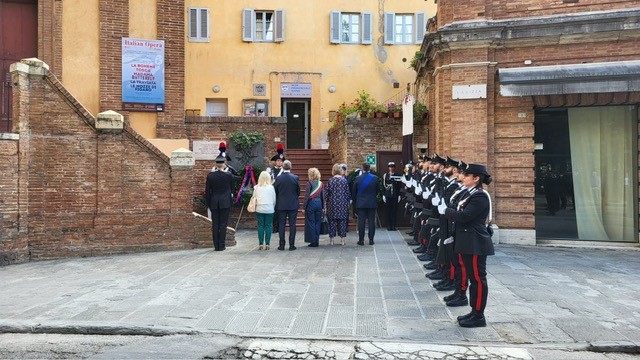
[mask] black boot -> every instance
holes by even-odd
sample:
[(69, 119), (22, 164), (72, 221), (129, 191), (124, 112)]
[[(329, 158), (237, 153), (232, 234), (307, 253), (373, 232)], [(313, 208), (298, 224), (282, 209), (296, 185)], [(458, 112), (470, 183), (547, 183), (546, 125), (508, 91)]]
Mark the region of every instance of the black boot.
[(420, 245), (420, 243), (416, 241), (412, 240), (408, 240), (410, 241), (407, 241), (407, 245), (412, 246), (416, 246)]
[(443, 299), (445, 302), (445, 303), (457, 297), (461, 297), (459, 296), (462, 294), (457, 291), (455, 291), (455, 292), (451, 294), (444, 297)]
[(443, 279), (433, 284), (434, 289), (435, 288), (441, 286), (442, 286), (449, 280), (447, 279)]
[(459, 296), (446, 302), (446, 306), (455, 307), (464, 306), (468, 305), (468, 300), (466, 296), (466, 294), (463, 294)]
[(432, 261), (428, 263), (423, 265), (423, 267), (427, 270), (433, 270), (437, 269), (438, 265), (435, 261)]
[(457, 317), (457, 321), (459, 322), (460, 321), (468, 318), (474, 315), (475, 314), (475, 310), (471, 310), (470, 312), (464, 315), (461, 315)]
[(443, 271), (440, 269), (438, 269), (433, 272), (429, 274), (428, 274), (425, 276), (431, 280), (441, 280), (445, 278)]
[(422, 245), (420, 245), (420, 247), (413, 249), (413, 252), (416, 253), (425, 253), (427, 250), (427, 248)]
[(426, 253), (425, 253), (417, 256), (417, 259), (421, 261), (433, 261), (433, 260), (432, 256)]
[(455, 284), (453, 281), (449, 280), (443, 284), (439, 286), (435, 287), (437, 291), (448, 291), (455, 290)]
[(486, 321), (483, 313), (481, 312), (475, 312), (470, 316), (466, 318), (459, 321), (459, 325), (462, 327), (472, 328), (475, 327), (485, 327), (486, 325)]

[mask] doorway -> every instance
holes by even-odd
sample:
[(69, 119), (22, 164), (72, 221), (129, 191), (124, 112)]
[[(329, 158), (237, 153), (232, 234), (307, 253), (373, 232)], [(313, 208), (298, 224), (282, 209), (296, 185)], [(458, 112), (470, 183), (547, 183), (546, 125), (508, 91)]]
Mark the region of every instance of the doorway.
[(37, 0), (32, 0), (10, 1), (4, 0), (0, 0), (0, 132), (9, 132), (12, 128), (12, 123), (11, 104), (12, 100), (11, 89), (11, 77), (9, 71), (10, 65), (25, 58), (37, 57)]
[(535, 154), (535, 212), (536, 234), (537, 239), (637, 242), (637, 139), (637, 111), (635, 106), (600, 106), (536, 110), (534, 125), (536, 149)]
[(287, 149), (308, 149), (310, 141), (310, 123), (309, 119), (310, 107), (310, 100), (282, 100), (282, 113), (287, 119)]

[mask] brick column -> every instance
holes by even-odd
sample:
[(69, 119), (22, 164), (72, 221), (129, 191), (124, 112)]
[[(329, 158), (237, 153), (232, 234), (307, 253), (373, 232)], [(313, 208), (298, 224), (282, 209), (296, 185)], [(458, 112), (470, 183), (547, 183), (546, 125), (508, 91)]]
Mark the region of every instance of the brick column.
[(181, 244), (187, 244), (194, 243), (194, 217), (192, 214), (193, 205), (192, 190), (195, 162), (194, 154), (183, 147), (172, 152), (170, 160), (171, 172), (171, 192), (170, 205), (171, 209), (170, 218), (170, 227), (173, 234), (173, 239)]
[(38, 57), (51, 66), (51, 71), (55, 74), (58, 79), (62, 80), (62, 22), (63, 0), (40, 0), (38, 3)]
[(157, 39), (165, 41), (165, 112), (158, 113), (157, 132), (157, 138), (185, 138), (184, 111), (185, 54), (184, 50), (185, 46), (185, 0), (157, 0)]
[[(129, 30), (129, 0), (99, 0), (100, 42), (100, 111), (114, 110), (122, 110), (122, 74), (122, 37), (127, 37)], [(122, 112), (123, 116), (127, 117), (128, 112)]]
[[(121, 161), (124, 150), (122, 135), (124, 124), (124, 119), (122, 115), (113, 111), (106, 111), (97, 115), (95, 127), (98, 133), (96, 150), (97, 152), (97, 204), (95, 222), (96, 227), (108, 227), (114, 224), (121, 224), (123, 216), (122, 211), (122, 196), (123, 178)], [(108, 233), (103, 236), (108, 237)]]

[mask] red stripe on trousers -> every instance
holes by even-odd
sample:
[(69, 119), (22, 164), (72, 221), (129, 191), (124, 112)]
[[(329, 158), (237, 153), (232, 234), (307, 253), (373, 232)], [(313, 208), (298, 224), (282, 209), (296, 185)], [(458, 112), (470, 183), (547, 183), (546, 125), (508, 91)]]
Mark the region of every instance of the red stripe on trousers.
[(482, 298), (482, 290), (483, 292), (481, 280), (479, 274), (478, 264), (477, 263), (478, 259), (478, 255), (474, 254), (473, 257), (473, 264), (474, 276), (477, 283), (478, 290), (476, 291), (478, 292), (476, 302), (476, 309), (478, 312), (481, 308)]
[(455, 278), (455, 266), (453, 261), (450, 261), (450, 277), (449, 275), (450, 280), (454, 280)]
[(462, 284), (461, 288), (462, 290), (466, 290), (467, 284), (467, 278), (465, 265), (461, 254), (459, 252), (458, 256), (459, 260), (459, 263), (461, 267), (461, 278)]

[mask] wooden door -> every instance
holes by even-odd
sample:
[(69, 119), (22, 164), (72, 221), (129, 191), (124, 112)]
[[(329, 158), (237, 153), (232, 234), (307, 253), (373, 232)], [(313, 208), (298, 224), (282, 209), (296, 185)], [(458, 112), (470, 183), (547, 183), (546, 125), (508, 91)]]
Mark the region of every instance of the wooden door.
[(11, 64), (25, 58), (37, 57), (37, 0), (0, 0), (0, 132), (10, 132), (12, 127), (11, 100), (12, 102), (11, 89), (11, 81), (9, 70)]

